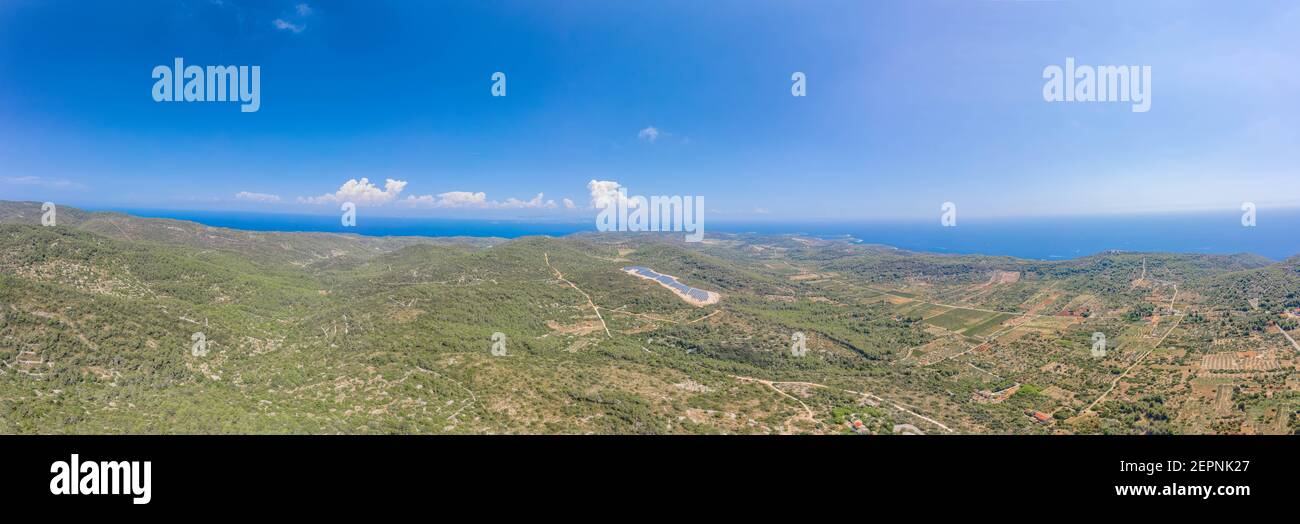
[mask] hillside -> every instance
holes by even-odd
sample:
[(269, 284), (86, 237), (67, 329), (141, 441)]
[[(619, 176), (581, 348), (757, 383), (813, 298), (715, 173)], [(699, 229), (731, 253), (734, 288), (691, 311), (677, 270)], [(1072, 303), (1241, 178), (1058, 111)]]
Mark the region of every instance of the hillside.
[[(41, 227), (39, 203), (0, 202), (0, 433), (1294, 433), (1300, 400), (1296, 350), (1279, 330), (1296, 328), (1281, 310), (1293, 307), (1300, 285), (1295, 260), (1277, 263), (1249, 255), (1228, 256), (1113, 253), (1060, 262), (914, 253), (886, 247), (785, 236), (711, 234), (703, 244), (684, 244), (679, 236), (594, 234), (514, 239), (371, 237), (335, 234), (249, 232), (60, 207), (58, 227)], [(717, 304), (695, 308), (661, 286), (620, 271), (629, 265), (646, 266), (722, 296)], [(1108, 339), (1106, 356), (1094, 358), (1089, 350), (1098, 331)], [(505, 334), (505, 354), (494, 354), (495, 332)], [(194, 351), (200, 332), (207, 351)]]

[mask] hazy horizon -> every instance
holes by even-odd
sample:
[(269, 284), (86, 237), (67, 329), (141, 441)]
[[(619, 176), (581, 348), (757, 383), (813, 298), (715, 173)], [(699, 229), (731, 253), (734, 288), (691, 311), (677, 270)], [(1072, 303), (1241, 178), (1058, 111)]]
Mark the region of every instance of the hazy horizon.
[[(1000, 218), (966, 218), (957, 227), (935, 227), (937, 221), (848, 219), (832, 220), (771, 219), (767, 220), (716, 220), (706, 223), (707, 232), (715, 233), (802, 236), (884, 245), (912, 251), (951, 254), (975, 254), (1043, 260), (1071, 259), (1109, 251), (1191, 254), (1254, 254), (1278, 261), (1300, 255), (1300, 238), (1292, 234), (1300, 225), (1300, 209), (1264, 210), (1259, 223), (1249, 229), (1238, 226), (1239, 211), (1232, 210), (1077, 217)], [(564, 217), (467, 218), (461, 217), (363, 216), (355, 225), (343, 226), (336, 214), (306, 214), (208, 210), (160, 210), (90, 207), (84, 211), (121, 213), (137, 217), (185, 220), (209, 226), (249, 231), (299, 233), (349, 233), (375, 237), (400, 236), (429, 237), (496, 237), (509, 239), (528, 236), (560, 237), (599, 230), (586, 218)]]

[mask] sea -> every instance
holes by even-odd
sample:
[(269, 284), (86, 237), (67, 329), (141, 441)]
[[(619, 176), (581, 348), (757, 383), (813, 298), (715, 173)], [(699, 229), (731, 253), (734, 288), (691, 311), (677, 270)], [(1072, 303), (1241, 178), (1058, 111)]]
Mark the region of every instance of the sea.
[[(908, 250), (938, 253), (999, 255), (1042, 260), (1072, 259), (1110, 250), (1129, 251), (1217, 254), (1251, 253), (1279, 261), (1300, 254), (1300, 209), (1259, 209), (1254, 227), (1244, 227), (1240, 211), (1228, 211), (1073, 217), (980, 219), (962, 217), (955, 227), (942, 227), (937, 218), (932, 221), (722, 221), (705, 221), (705, 240), (710, 231), (737, 233), (791, 234), (861, 243), (882, 244)], [(377, 236), (464, 236), (513, 238), (536, 235), (559, 236), (596, 230), (594, 220), (482, 220), (367, 216), (352, 227), (342, 227), (338, 215), (278, 214), (245, 212), (126, 209), (107, 209), (137, 216), (189, 220), (210, 226), (259, 231), (350, 233)]]

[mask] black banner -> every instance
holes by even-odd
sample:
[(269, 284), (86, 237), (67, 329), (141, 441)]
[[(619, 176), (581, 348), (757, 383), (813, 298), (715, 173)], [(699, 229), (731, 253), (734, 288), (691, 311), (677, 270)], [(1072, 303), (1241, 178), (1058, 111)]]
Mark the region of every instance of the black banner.
[(530, 499), (540, 503), (575, 496), (621, 500), (638, 495), (662, 501), (664, 496), (747, 493), (764, 503), (789, 499), (819, 506), (922, 496), (945, 502), (926, 511), (956, 510), (957, 501), (1024, 505), (1027, 509), (1075, 507), (1084, 513), (1131, 505), (1186, 510), (1242, 508), (1288, 501), (1297, 460), (1292, 437), (1002, 437), (996, 436), (864, 438), (852, 437), (502, 437), (342, 436), (0, 436), (7, 457), (0, 492), (7, 508), (115, 510), (126, 513), (155, 513), (161, 508), (192, 508), (219, 500), (223, 509), (328, 501), (330, 508), (381, 504), (386, 508), (441, 506), (469, 508)]

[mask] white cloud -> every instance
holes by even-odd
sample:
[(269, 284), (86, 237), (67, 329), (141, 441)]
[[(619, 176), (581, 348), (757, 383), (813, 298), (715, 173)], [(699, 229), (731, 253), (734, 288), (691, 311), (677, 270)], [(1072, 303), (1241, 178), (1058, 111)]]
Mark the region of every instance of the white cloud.
[(385, 186), (382, 190), (365, 178), (358, 180), (350, 179), (341, 186), (338, 191), (332, 194), (325, 194), (318, 197), (299, 197), (298, 201), (302, 203), (314, 204), (352, 202), (358, 205), (381, 206), (396, 199), (406, 186), (408, 182), (391, 179), (386, 180)]
[(575, 209), (576, 207), (574, 201), (568, 198), (563, 198), (562, 201), (565, 209)]
[(600, 181), (592, 179), (587, 186), (589, 190), (591, 199), (590, 207), (599, 209), (611, 205), (619, 203), (624, 206), (630, 207), (636, 207), (634, 202), (629, 206), (629, 200), (625, 194), (620, 194), (617, 190), (624, 187), (615, 181)]
[(660, 137), (662, 131), (652, 126), (650, 126), (643, 129), (638, 132), (638, 139), (654, 142)]
[(238, 200), (261, 203), (277, 203), (282, 200), (280, 196), (272, 194), (271, 194), (242, 191), (235, 194), (235, 198)]
[(481, 207), (487, 203), (485, 192), (450, 191), (436, 195), (408, 196), (404, 202), (409, 205), (424, 207), (459, 208), (470, 208)]
[(306, 25), (303, 19), (312, 15), (314, 11), (312, 7), (305, 3), (299, 3), (294, 8), (294, 12), (297, 16), (288, 15), (284, 18), (278, 18), (273, 20), (273, 24), (277, 29), (290, 31), (295, 34), (300, 33), (306, 29)]
[(557, 206), (554, 200), (546, 200), (543, 193), (537, 194), (533, 199), (526, 201), (515, 198), (509, 198), (503, 202), (487, 199), (485, 192), (452, 191), (435, 195), (409, 196), (401, 202), (407, 205), (418, 207), (484, 209), (523, 209), (538, 208), (553, 209)]
[(288, 30), (296, 34), (301, 32), (305, 29), (305, 25), (301, 25), (292, 23), (279, 18), (272, 21), (276, 28), (282, 30)]
[(507, 199), (505, 203), (501, 204), (501, 207), (510, 208), (541, 208), (552, 209), (556, 207), (554, 200), (544, 200), (544, 193), (538, 193), (534, 198), (528, 201), (523, 201), (513, 198)]
[(81, 190), (87, 188), (82, 184), (62, 179), (57, 179), (34, 176), (23, 176), (19, 177), (8, 177), (0, 178), (0, 182), (11, 185), (26, 185), (37, 186), (53, 190)]

